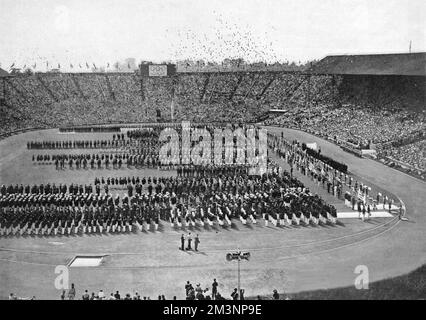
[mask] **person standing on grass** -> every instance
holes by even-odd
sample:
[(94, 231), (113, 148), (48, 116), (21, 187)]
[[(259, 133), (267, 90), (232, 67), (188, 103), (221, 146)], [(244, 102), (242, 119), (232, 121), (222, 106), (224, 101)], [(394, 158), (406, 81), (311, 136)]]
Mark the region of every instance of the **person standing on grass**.
[(71, 287), (68, 292), (68, 299), (70, 300), (74, 300), (75, 296), (76, 296), (76, 292), (75, 287), (73, 282), (71, 285)]
[(191, 245), (192, 240), (191, 233), (189, 233), (187, 237), (188, 242), (188, 246), (187, 246), (186, 250), (192, 250)]
[(85, 292), (82, 297), (82, 300), (90, 300), (90, 295), (88, 294), (88, 290), (85, 290)]
[(191, 291), (192, 286), (190, 282), (191, 281), (187, 281), (186, 285), (185, 286), (186, 296), (190, 295), (189, 294), (190, 289)]
[(244, 294), (245, 290), (244, 289), (240, 289), (240, 300), (246, 300), (244, 298)]
[(185, 249), (184, 247), (185, 243), (185, 237), (183, 233), (181, 236), (181, 248), (180, 248), (183, 252)]
[(370, 204), (368, 204), (367, 207), (367, 219), (369, 220), (371, 216), (371, 211)]
[(215, 278), (212, 284), (212, 299), (214, 299), (215, 300), (217, 295), (217, 291), (218, 283), (216, 280)]
[(104, 300), (105, 299), (105, 295), (103, 291), (104, 290), (100, 290), (98, 294), (99, 300)]
[(238, 300), (238, 290), (236, 287), (233, 292), (231, 294), (232, 299), (234, 300)]
[(274, 289), (273, 292), (273, 299), (275, 300), (279, 300), (279, 295), (276, 289)]
[(194, 240), (195, 251), (198, 251), (198, 246), (200, 242), (198, 234), (197, 234)]

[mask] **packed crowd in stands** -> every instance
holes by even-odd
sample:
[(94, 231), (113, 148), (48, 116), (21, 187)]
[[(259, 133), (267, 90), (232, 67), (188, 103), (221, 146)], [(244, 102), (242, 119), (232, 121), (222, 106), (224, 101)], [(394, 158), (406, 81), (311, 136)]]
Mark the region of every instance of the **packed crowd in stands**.
[(202, 75), (181, 75), (176, 78), (143, 78), (133, 74), (39, 74), (31, 76), (23, 75), (1, 80), (5, 82), (5, 105), (2, 105), (2, 132), (12, 131), (28, 127), (58, 127), (105, 123), (154, 122), (159, 121), (170, 121), (172, 117), (170, 110), (174, 109), (173, 120), (184, 120), (214, 122), (251, 122), (268, 110), (268, 106), (253, 98), (262, 90), (262, 80), (256, 86), (249, 80), (241, 80), (241, 87), (235, 95), (239, 100), (233, 100), (229, 95), (234, 95), (230, 90), (227, 94), (218, 84), (224, 81), (234, 82), (231, 88), (236, 86), (236, 81), (232, 75), (218, 75), (205, 86)]
[(387, 149), (382, 151), (382, 154), (388, 158), (397, 160), (410, 165), (416, 170), (423, 171), (422, 175), (426, 180), (426, 140), (420, 141), (398, 147), (392, 148)]
[[(303, 104), (295, 104), (289, 108), (283, 107), (284, 114), (265, 120), (266, 125), (275, 125), (303, 130), (339, 143), (345, 142), (358, 149), (373, 149), (377, 151), (377, 158), (381, 159), (389, 157), (408, 165), (424, 177), (424, 142), (426, 135), (426, 117), (424, 88), (425, 84), (424, 79), (395, 79), (391, 77), (380, 77), (369, 79), (362, 77), (347, 78), (339, 79), (338, 95), (332, 94), (328, 91), (323, 89), (319, 91), (311, 90), (311, 101)], [(332, 99), (316, 99), (321, 95)], [(385, 162), (394, 164), (391, 160)]]
[[(5, 82), (4, 124), (2, 131), (10, 131), (27, 127), (58, 127), (105, 123), (151, 122), (188, 120), (194, 122), (255, 122), (266, 115), (270, 108), (288, 106), (301, 103), (306, 99), (306, 90), (307, 82), (305, 76), (280, 72), (272, 73), (180, 74), (173, 78), (151, 78), (141, 77), (135, 74), (52, 74), (22, 75), (1, 80)], [(311, 83), (317, 84), (318, 90), (326, 90), (331, 82), (330, 77), (317, 75)]]
[[(378, 159), (389, 157), (402, 162), (420, 171), (425, 171), (424, 140), (417, 141), (410, 143), (410, 138), (426, 139), (426, 112), (417, 113), (405, 111), (394, 112), (378, 110), (361, 109), (355, 106), (345, 106), (332, 110), (325, 105), (310, 108), (309, 111), (300, 109), (294, 109), (283, 115), (266, 121), (266, 124), (300, 129), (331, 140), (337, 143), (348, 142), (356, 149), (376, 149)], [(408, 142), (405, 145), (402, 141)]]
[(362, 109), (355, 105), (346, 105), (339, 108), (331, 109), (323, 104), (306, 109), (301, 108), (292, 110), (284, 115), (267, 121), (267, 124), (271, 124), (298, 128), (315, 132), (321, 136), (347, 141), (357, 145), (381, 144), (399, 140), (410, 136), (417, 132), (426, 130), (426, 113), (417, 114), (406, 111), (392, 112), (384, 110), (368, 109)]
[[(390, 81), (388, 88), (381, 82), (374, 84), (382, 87), (384, 91), (376, 93), (377, 97), (372, 94), (370, 89), (356, 81), (344, 81), (337, 77), (316, 75), (308, 78), (305, 74), (273, 73), (182, 74), (172, 78), (151, 78), (141, 77), (135, 74), (52, 74), (22, 75), (1, 80), (5, 82), (5, 115), (18, 117), (9, 126), (26, 118), (35, 125), (45, 125), (51, 127), (116, 122), (156, 122), (159, 110), (162, 120), (171, 120), (170, 110), (173, 104), (174, 112), (174, 120), (183, 120), (214, 122), (252, 122), (271, 108), (284, 109), (308, 105), (307, 100), (312, 105), (333, 105), (349, 102), (358, 107), (374, 107), (385, 105), (388, 110), (403, 107), (407, 104), (421, 106), (422, 102), (418, 92), (412, 88), (418, 83), (405, 83), (403, 89), (395, 90), (395, 84)], [(362, 113), (357, 115), (362, 122), (367, 119), (371, 111), (367, 109), (365, 118)], [(373, 137), (381, 141), (381, 136)]]

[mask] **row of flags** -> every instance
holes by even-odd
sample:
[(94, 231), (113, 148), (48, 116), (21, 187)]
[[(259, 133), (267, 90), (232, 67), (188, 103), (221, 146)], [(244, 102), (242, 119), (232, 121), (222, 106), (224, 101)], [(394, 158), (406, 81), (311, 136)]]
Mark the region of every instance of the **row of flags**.
[[(37, 65), (37, 63), (32, 64), (34, 65), (30, 65), (24, 64), (23, 69), (29, 68), (32, 67), (32, 69), (36, 69)], [(9, 68), (9, 70), (12, 70), (16, 65), (17, 64), (13, 63), (12, 64)], [(118, 62), (114, 64), (114, 66), (117, 70), (119, 68), (119, 64)], [(88, 62), (86, 62), (85, 65), (87, 69), (90, 69), (90, 67)], [(78, 66), (80, 69), (84, 68), (80, 62), (78, 65)], [(74, 70), (74, 66), (71, 62), (70, 64), (70, 68)], [(56, 68), (61, 69), (61, 65), (59, 62)], [(50, 62), (46, 61), (46, 67), (49, 68), (49, 63)], [(92, 62), (93, 67), (96, 69), (98, 69), (94, 62), (93, 64)], [(107, 68), (110, 68), (110, 63), (107, 63)], [(128, 69), (131, 69), (130, 63), (128, 63)], [(50, 66), (54, 67), (54, 63)]]

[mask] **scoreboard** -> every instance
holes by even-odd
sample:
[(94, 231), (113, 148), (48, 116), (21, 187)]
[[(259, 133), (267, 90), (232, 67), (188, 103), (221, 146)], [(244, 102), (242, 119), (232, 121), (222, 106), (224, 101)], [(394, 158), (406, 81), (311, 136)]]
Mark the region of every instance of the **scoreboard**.
[(167, 65), (149, 65), (148, 68), (149, 76), (157, 76), (161, 77), (163, 76), (167, 76)]
[(155, 77), (165, 77), (174, 75), (176, 72), (176, 65), (172, 64), (141, 64), (140, 67), (140, 71), (142, 76)]

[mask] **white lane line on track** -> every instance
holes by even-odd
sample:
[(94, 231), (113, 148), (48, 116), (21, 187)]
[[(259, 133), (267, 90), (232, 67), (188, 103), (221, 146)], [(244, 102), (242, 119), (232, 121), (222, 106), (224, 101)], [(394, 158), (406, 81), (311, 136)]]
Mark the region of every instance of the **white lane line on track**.
[[(297, 258), (305, 256), (311, 256), (315, 255), (319, 253), (321, 254), (338, 250), (348, 247), (360, 244), (368, 240), (370, 240), (382, 235), (387, 232), (392, 230), (394, 228), (399, 224), (401, 220), (398, 220), (395, 224), (390, 227), (379, 233), (363, 239), (344, 245), (328, 249), (321, 250), (317, 252), (309, 252), (309, 253), (292, 256), (275, 258), (274, 261), (289, 260), (287, 259)], [(270, 261), (270, 260), (262, 260), (258, 262), (265, 262)]]

